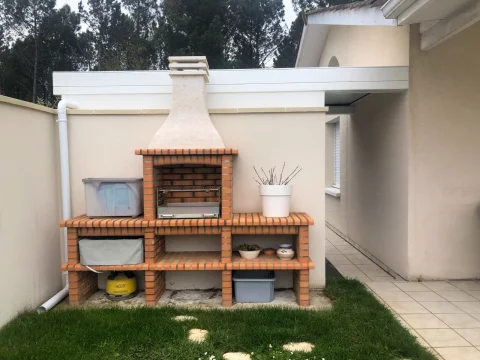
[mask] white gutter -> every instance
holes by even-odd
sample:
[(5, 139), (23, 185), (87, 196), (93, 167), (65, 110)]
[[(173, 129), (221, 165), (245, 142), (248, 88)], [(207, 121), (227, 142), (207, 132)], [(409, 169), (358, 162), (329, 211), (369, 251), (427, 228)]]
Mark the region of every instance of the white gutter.
[[(58, 105), (57, 111), (58, 115), (57, 121), (59, 130), (60, 160), (61, 174), (62, 206), (62, 214), (63, 220), (71, 218), (70, 178), (68, 142), (67, 113), (67, 108), (75, 109), (78, 108), (78, 104), (67, 100), (61, 100)], [(68, 295), (68, 276), (67, 274), (65, 287), (39, 307), (37, 309), (38, 314), (48, 311), (60, 302), (64, 298)], [(67, 231), (64, 227), (64, 258), (66, 262), (68, 260)]]

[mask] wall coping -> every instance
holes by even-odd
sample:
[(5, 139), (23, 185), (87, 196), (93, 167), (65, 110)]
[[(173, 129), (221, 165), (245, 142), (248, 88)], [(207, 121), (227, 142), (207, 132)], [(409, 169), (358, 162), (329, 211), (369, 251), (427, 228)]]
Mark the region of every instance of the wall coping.
[[(270, 108), (232, 108), (208, 109), (210, 114), (242, 114), (265, 113), (299, 113), (320, 112), (324, 113), (328, 112), (329, 107), (272, 107)], [(66, 113), (73, 115), (168, 115), (171, 109), (95, 109), (68, 109)]]
[(53, 114), (57, 114), (57, 113), (56, 109), (48, 108), (48, 107), (21, 100), (1, 95), (0, 96), (0, 103), (4, 103), (16, 106), (18, 106), (48, 113)]

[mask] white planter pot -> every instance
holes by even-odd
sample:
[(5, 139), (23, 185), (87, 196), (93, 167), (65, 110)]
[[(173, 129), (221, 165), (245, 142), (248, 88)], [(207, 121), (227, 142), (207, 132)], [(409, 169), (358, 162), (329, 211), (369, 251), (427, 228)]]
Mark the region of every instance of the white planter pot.
[(262, 201), (262, 208), (263, 216), (268, 217), (285, 217), (289, 216), (290, 210), (290, 201), (292, 189), (291, 185), (260, 185), (260, 193)]
[(244, 259), (250, 260), (254, 259), (258, 257), (261, 251), (262, 250), (250, 251), (245, 251), (239, 250), (240, 256)]

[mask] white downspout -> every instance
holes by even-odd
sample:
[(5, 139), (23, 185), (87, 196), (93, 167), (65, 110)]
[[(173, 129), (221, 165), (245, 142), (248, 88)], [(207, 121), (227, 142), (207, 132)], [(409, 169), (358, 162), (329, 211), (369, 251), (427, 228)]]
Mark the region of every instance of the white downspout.
[[(78, 104), (67, 100), (61, 100), (58, 105), (57, 111), (58, 117), (57, 121), (59, 132), (60, 165), (61, 173), (62, 206), (62, 215), (63, 220), (71, 218), (70, 178), (69, 159), (68, 137), (67, 120), (67, 108), (75, 109), (78, 108)], [(39, 307), (37, 309), (38, 314), (48, 311), (60, 302), (64, 298), (68, 295), (68, 274), (66, 277), (65, 287)], [(67, 231), (64, 227), (64, 261), (68, 261)]]

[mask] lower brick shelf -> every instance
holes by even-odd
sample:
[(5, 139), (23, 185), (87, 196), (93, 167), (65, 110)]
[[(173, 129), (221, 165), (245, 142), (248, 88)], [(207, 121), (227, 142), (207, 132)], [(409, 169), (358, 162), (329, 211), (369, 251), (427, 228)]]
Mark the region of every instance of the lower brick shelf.
[[(231, 262), (221, 262), (221, 252), (168, 252), (156, 263), (151, 264), (121, 265), (110, 265), (88, 266), (95, 271), (161, 271), (192, 271), (237, 270), (309, 270), (314, 268), (314, 263), (310, 260), (307, 262), (301, 262), (296, 259), (288, 260), (281, 260), (275, 257), (269, 257), (262, 255), (255, 259), (251, 260), (246, 260), (241, 258), (238, 253), (234, 253)], [(80, 264), (65, 264), (62, 265), (62, 271), (90, 271), (90, 269)]]

